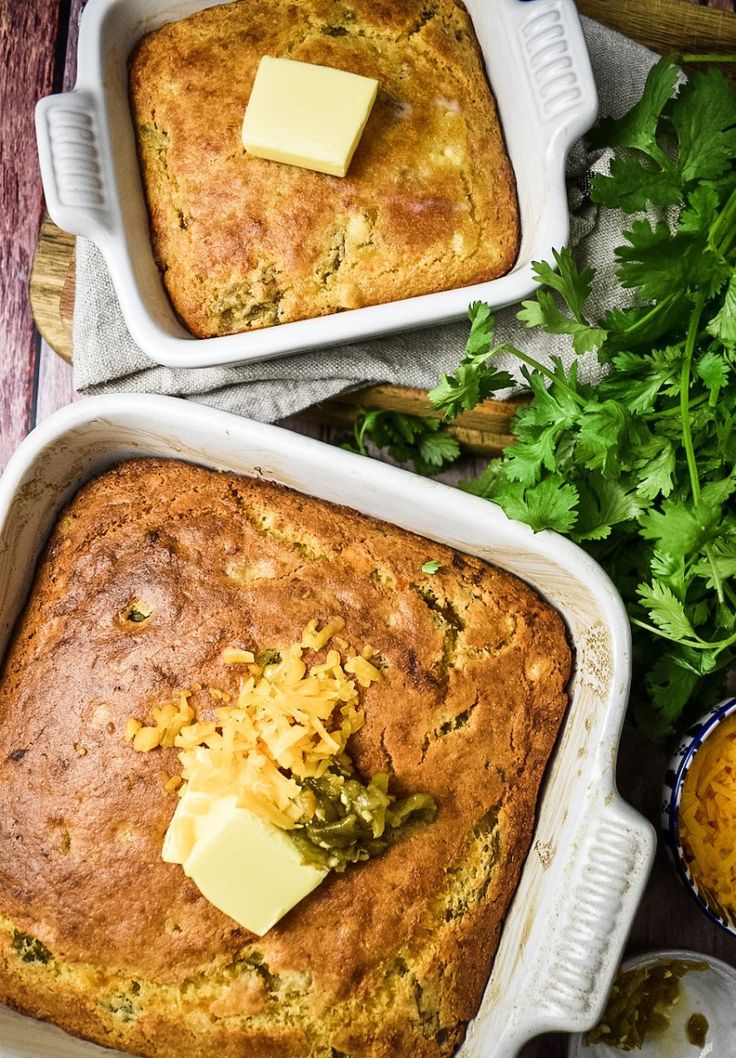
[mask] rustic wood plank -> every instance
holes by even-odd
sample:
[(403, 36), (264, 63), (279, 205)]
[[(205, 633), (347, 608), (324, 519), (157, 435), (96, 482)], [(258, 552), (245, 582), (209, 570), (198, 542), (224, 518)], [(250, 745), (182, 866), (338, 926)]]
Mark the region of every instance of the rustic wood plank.
[(40, 348), (37, 394), (34, 425), (38, 425), (59, 409), (81, 398), (74, 390), (72, 366), (56, 354), (46, 342), (42, 340)]
[(61, 230), (46, 215), (41, 225), (30, 277), (29, 296), (33, 317), (38, 330), (52, 349), (70, 364), (72, 356), (72, 323), (74, 299), (75, 269), (75, 236)]
[(733, 7), (718, 10), (713, 7), (702, 7), (684, 0), (580, 0), (576, 2), (581, 12), (662, 53), (736, 53), (736, 18), (733, 13)]
[(0, 64), (0, 102), (3, 172), (0, 188), (0, 362), (0, 469), (33, 424), (39, 341), (34, 329), (27, 296), (27, 288), (32, 257), (42, 213), (42, 194), (34, 146), (33, 107), (38, 98), (52, 90), (54, 84), (55, 52), (59, 22), (59, 5), (43, 0), (6, 0), (0, 7), (0, 45), (3, 55)]

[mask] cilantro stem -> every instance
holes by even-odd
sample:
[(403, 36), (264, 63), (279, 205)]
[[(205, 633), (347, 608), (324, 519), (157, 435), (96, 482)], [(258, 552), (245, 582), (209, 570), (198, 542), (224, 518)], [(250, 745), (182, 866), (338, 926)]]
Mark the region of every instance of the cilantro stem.
[(691, 367), (694, 348), (704, 303), (704, 295), (700, 291), (695, 294), (694, 306), (690, 316), (687, 335), (681, 369), (680, 394), (680, 411), (682, 436), (688, 468), (693, 499), (695, 503), (699, 502), (701, 493), (691, 429), (690, 414), (690, 401), (689, 396)]
[(511, 354), (531, 368), (537, 371), (565, 392), (583, 409), (586, 405), (586, 400), (555, 373), (532, 357), (531, 357), (514, 347), (508, 344), (504, 344), (497, 347), (493, 352), (496, 353), (506, 352)]
[(658, 316), (669, 311), (670, 308), (677, 298), (676, 294), (670, 294), (657, 303), (653, 305), (649, 311), (632, 325), (622, 332), (622, 334), (631, 335)]
[(687, 63), (736, 63), (736, 55), (732, 54), (680, 54), (680, 61)]
[(714, 221), (709, 233), (709, 242), (720, 254), (725, 254), (730, 248), (736, 234), (736, 188), (734, 188), (719, 214)]
[[(689, 389), (690, 390), (692, 359), (705, 299), (703, 292), (699, 291), (695, 294), (694, 305), (690, 315), (681, 371), (680, 402), (682, 438), (687, 462), (691, 488), (694, 504), (698, 506), (701, 496), (701, 491), (691, 429)], [(706, 542), (704, 552), (710, 565), (712, 578), (719, 602), (724, 603), (723, 585), (710, 547)]]
[(672, 642), (683, 645), (695, 650), (722, 650), (736, 643), (736, 633), (723, 640), (711, 642), (704, 640), (696, 634), (694, 638), (672, 635), (655, 626), (630, 616), (631, 623), (657, 636)]
[(368, 423), (368, 417), (365, 412), (361, 408), (355, 420), (353, 431), (356, 444), (358, 451), (361, 455), (367, 456), (368, 452), (365, 443), (365, 435)]

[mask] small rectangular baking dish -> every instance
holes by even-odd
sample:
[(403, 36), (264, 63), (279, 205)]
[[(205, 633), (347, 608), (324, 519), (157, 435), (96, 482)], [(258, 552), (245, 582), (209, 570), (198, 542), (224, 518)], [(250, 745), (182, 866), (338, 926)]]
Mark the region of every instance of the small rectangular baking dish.
[[(29, 588), (36, 560), (58, 512), (85, 481), (120, 460), (140, 456), (170, 457), (275, 481), (312, 496), (348, 506), (497, 564), (526, 580), (563, 614), (574, 644), (576, 661), (570, 705), (545, 783), (533, 842), (503, 933), (483, 1002), (459, 1054), (466, 1058), (511, 1058), (528, 1038), (545, 1031), (584, 1031), (599, 1017), (649, 872), (654, 850), (653, 828), (619, 798), (615, 785), (615, 762), (630, 680), (629, 627), (622, 603), (609, 579), (585, 552), (552, 532), (537, 533), (507, 518), (497, 506), (449, 487), (286, 431), (173, 398), (123, 395), (88, 399), (59, 411), (29, 436), (10, 462), (0, 485), (0, 657)], [(0, 1007), (0, 1058), (92, 1058), (100, 1049)]]
[(128, 98), (127, 59), (142, 35), (166, 23), (213, 5), (214, 0), (89, 0), (81, 20), (78, 53), (78, 78), (74, 91), (41, 99), (35, 114), (41, 172), (49, 214), (62, 229), (93, 240), (103, 252), (131, 337), (151, 359), (165, 366), (198, 368), (256, 361), (461, 318), (472, 300), (486, 300), (493, 308), (518, 302), (535, 288), (531, 261), (550, 259), (552, 249), (562, 247), (568, 239), (569, 223), (564, 171), (569, 146), (593, 123), (597, 112), (597, 95), (574, 0), (466, 0), (497, 102), (518, 189), (522, 238), (517, 263), (507, 275), (493, 281), (228, 336), (197, 339), (177, 321), (153, 257)]

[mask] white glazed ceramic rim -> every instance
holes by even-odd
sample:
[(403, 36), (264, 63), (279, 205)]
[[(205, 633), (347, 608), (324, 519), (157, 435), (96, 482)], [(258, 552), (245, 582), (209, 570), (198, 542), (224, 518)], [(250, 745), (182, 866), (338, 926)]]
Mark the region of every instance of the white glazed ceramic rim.
[(708, 902), (686, 860), (679, 834), (679, 815), (684, 782), (698, 750), (723, 721), (736, 713), (736, 698), (729, 698), (722, 701), (692, 726), (678, 747), (671, 761), (665, 782), (662, 817), (662, 835), (678, 876), (688, 892), (708, 919), (736, 938), (736, 915), (731, 915), (730, 922), (725, 908), (720, 913)]
[(41, 172), (49, 213), (61, 228), (95, 241), (104, 255), (131, 337), (153, 361), (169, 367), (199, 368), (257, 361), (462, 318), (470, 301), (485, 300), (494, 308), (517, 303), (536, 289), (532, 261), (547, 259), (568, 241), (569, 225), (564, 167), (569, 147), (594, 123), (598, 97), (574, 0), (465, 0), (488, 67), (516, 176), (521, 216), (521, 245), (516, 265), (508, 274), (493, 281), (226, 336), (198, 339), (186, 331), (174, 315), (153, 256), (127, 98), (126, 57), (137, 39), (152, 28), (210, 6), (218, 0), (90, 0), (82, 14), (78, 53), (78, 81), (73, 91), (41, 100), (36, 109), (36, 126)]
[[(534, 534), (529, 527), (511, 521), (497, 506), (438, 483), (284, 430), (178, 399), (151, 395), (118, 395), (85, 399), (56, 413), (23, 441), (0, 481), (0, 644), (4, 640), (29, 588), (34, 563), (58, 510), (89, 477), (122, 460), (140, 456), (174, 458), (272, 480), (327, 501), (343, 504), (506, 568), (532, 585), (563, 614), (576, 647), (576, 670), (570, 685), (571, 701), (550, 765), (538, 810), (534, 842), (509, 911), (486, 993), (457, 1058), (512, 1058), (525, 1041), (543, 1031), (583, 1031), (598, 1021), (655, 854), (652, 827), (620, 798), (615, 785), (615, 763), (630, 679), (630, 629), (622, 603), (606, 573), (573, 543), (550, 532)], [(30, 1053), (49, 1058), (58, 1051), (41, 1025), (14, 1017), (0, 1006), (0, 1058), (25, 1058)], [(91, 1058), (93, 1053), (71, 1041), (67, 1049), (70, 1058)]]
[[(736, 991), (736, 968), (712, 956), (686, 949), (657, 949), (635, 955), (624, 960), (620, 968), (620, 973), (639, 967), (648, 966), (665, 959), (672, 960), (680, 960), (698, 963), (705, 963), (710, 967), (717, 969), (732, 980)], [(568, 1046), (568, 1058), (581, 1058), (580, 1047), (584, 1045), (583, 1034), (576, 1034), (570, 1038)], [(582, 1058), (586, 1058), (583, 1050)]]

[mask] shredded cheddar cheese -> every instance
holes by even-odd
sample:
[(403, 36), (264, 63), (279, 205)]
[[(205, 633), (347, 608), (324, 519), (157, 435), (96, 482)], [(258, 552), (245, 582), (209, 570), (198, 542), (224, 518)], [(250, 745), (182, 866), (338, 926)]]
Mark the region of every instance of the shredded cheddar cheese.
[(692, 873), (697, 882), (721, 904), (736, 911), (736, 714), (723, 721), (698, 749), (684, 783), (680, 807), (679, 834)]
[[(304, 651), (320, 651), (345, 624), (338, 616), (319, 629), (316, 621), (310, 621), (299, 643), (282, 652), (280, 661), (263, 667), (253, 664), (253, 653), (231, 647), (222, 652), (225, 665), (245, 666), (235, 693), (209, 687), (209, 695), (221, 703), (208, 718), (197, 715), (191, 701), (192, 691), (182, 691), (177, 703), (152, 709), (150, 726), (132, 718), (126, 723), (125, 736), (139, 752), (148, 752), (158, 746), (177, 747), (182, 768), (180, 794), (187, 790), (224, 796), (235, 795), (239, 804), (280, 827), (290, 829), (309, 812), (309, 800), (297, 779), (322, 776), (335, 756), (344, 752), (349, 737), (365, 723), (356, 682), (363, 688), (383, 679), (381, 672), (367, 659), (375, 653), (370, 648), (343, 660), (339, 651), (331, 647), (321, 663), (308, 666), (303, 659)], [(168, 781), (166, 791), (173, 791), (178, 784)]]

